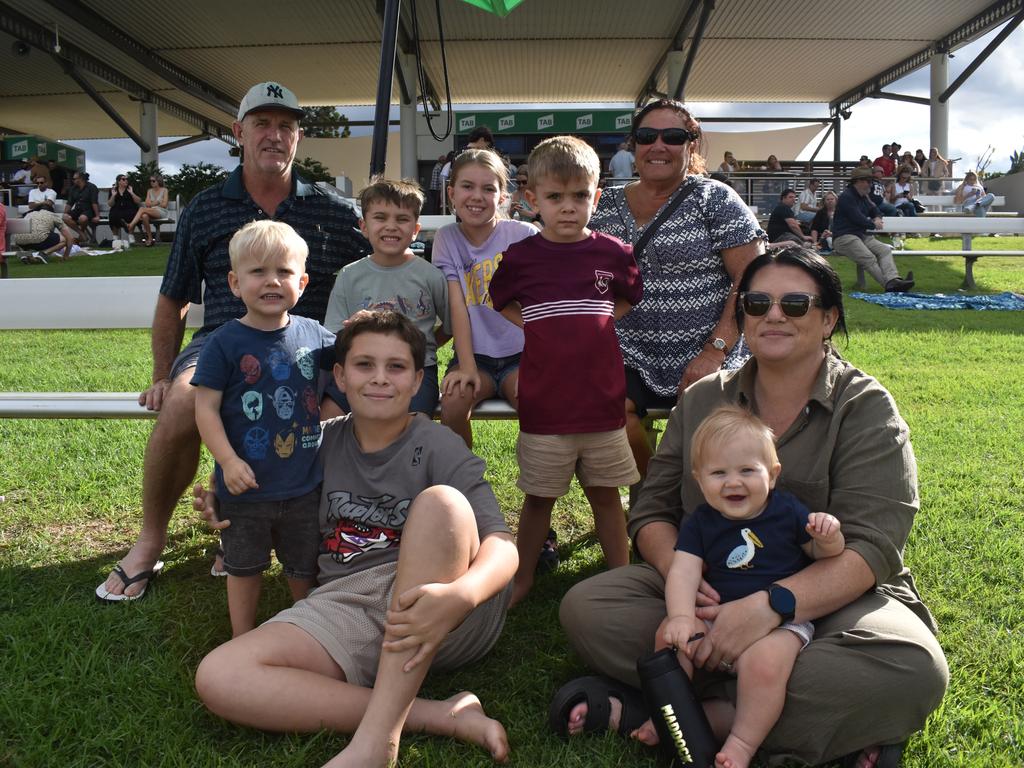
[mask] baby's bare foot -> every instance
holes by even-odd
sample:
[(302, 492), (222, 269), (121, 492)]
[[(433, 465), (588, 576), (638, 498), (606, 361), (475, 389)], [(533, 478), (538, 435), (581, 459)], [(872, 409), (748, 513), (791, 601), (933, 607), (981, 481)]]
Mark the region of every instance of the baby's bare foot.
[(757, 748), (747, 743), (731, 733), (723, 745), (721, 750), (716, 756), (715, 768), (748, 768)]
[[(583, 732), (584, 725), (588, 711), (588, 707), (586, 703), (580, 703), (573, 708), (570, 712), (568, 722), (568, 732), (571, 737)], [(613, 697), (609, 697), (610, 710), (608, 721), (608, 729), (614, 731), (618, 730), (621, 718), (622, 708), (622, 704), (620, 700)]]
[(659, 742), (659, 737), (651, 719), (649, 719), (631, 734), (633, 738), (648, 746), (656, 746)]

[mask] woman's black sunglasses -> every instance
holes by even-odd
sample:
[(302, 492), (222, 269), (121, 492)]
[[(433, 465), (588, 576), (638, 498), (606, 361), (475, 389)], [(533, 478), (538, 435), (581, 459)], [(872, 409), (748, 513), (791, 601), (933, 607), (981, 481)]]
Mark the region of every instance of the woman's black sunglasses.
[(788, 293), (777, 299), (766, 293), (760, 292), (745, 292), (740, 295), (741, 306), (745, 315), (757, 317), (766, 315), (774, 304), (778, 304), (782, 312), (789, 317), (800, 317), (805, 316), (812, 306), (823, 306), (820, 297), (812, 294), (796, 292)]
[(699, 134), (686, 129), (673, 127), (660, 129), (648, 127), (639, 127), (634, 132), (635, 143), (642, 145), (654, 144), (659, 136), (666, 145), (678, 146), (699, 139)]

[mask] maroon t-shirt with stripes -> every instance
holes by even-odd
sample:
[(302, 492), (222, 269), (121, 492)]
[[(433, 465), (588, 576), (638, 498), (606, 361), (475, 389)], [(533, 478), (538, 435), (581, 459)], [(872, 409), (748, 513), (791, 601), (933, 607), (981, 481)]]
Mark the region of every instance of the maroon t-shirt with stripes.
[(586, 239), (572, 243), (555, 243), (537, 234), (508, 247), (490, 283), (490, 295), (496, 311), (515, 301), (521, 305), (524, 324), (525, 342), (519, 373), (519, 417), (521, 431), (536, 434), (570, 434), (609, 431), (625, 426), (625, 381), (623, 363), (614, 324), (614, 303), (620, 297), (634, 306), (642, 297), (642, 281), (630, 246), (604, 233), (592, 232)]

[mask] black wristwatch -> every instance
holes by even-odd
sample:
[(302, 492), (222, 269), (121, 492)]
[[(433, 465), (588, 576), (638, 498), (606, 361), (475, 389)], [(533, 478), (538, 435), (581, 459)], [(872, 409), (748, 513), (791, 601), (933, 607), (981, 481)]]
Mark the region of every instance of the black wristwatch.
[(796, 603), (795, 597), (790, 590), (774, 582), (767, 588), (769, 605), (774, 611), (780, 615), (783, 623), (788, 622), (793, 620), (795, 615)]

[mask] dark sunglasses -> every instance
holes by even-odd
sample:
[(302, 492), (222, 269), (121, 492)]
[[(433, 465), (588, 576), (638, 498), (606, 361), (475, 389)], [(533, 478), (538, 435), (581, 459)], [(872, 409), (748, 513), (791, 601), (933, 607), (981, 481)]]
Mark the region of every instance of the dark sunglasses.
[(640, 145), (647, 145), (654, 144), (659, 136), (666, 145), (679, 146), (698, 139), (700, 134), (681, 128), (673, 127), (660, 129), (649, 127), (641, 127), (634, 131), (635, 142)]
[(749, 316), (758, 317), (766, 315), (774, 304), (778, 304), (782, 312), (789, 317), (800, 317), (805, 316), (812, 306), (823, 306), (820, 297), (812, 294), (796, 292), (788, 293), (777, 299), (766, 293), (760, 292), (745, 292), (739, 296), (744, 314)]

